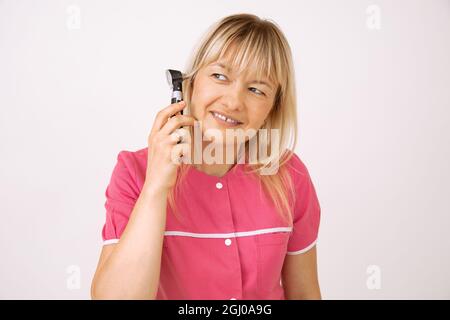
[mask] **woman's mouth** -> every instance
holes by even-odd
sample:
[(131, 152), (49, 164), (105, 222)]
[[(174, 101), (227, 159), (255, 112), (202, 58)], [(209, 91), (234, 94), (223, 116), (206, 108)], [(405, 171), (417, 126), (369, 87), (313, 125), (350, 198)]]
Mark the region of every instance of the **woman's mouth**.
[(212, 116), (221, 124), (224, 125), (231, 127), (234, 127), (239, 125), (243, 123), (233, 118), (230, 118), (224, 115), (214, 111), (211, 111)]

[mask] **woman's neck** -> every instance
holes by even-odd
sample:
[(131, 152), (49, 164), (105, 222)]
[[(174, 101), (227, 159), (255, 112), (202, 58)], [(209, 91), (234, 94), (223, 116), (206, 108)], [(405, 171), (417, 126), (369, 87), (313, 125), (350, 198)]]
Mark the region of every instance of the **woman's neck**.
[[(224, 176), (237, 162), (237, 152), (235, 147), (233, 154), (234, 158), (232, 163), (227, 163), (227, 161), (222, 161), (225, 163), (216, 163), (208, 164), (210, 163), (205, 163), (205, 159), (203, 157), (203, 152), (206, 146), (207, 146), (212, 142), (208, 141), (203, 141), (202, 149), (201, 151), (202, 155), (202, 159), (201, 163), (195, 163), (193, 160), (193, 164), (196, 169), (205, 173), (209, 175), (220, 177)], [(225, 152), (226, 148), (223, 146), (222, 146), (216, 148), (223, 148), (222, 153), (225, 160)], [(192, 157), (192, 161), (194, 158), (194, 153), (191, 153)], [(194, 148), (192, 146), (192, 152), (194, 152)], [(200, 152), (199, 150), (196, 152)]]
[(198, 170), (203, 172), (209, 175), (218, 177), (222, 177), (235, 165), (233, 164), (206, 164), (202, 163), (204, 164), (194, 164), (194, 165)]

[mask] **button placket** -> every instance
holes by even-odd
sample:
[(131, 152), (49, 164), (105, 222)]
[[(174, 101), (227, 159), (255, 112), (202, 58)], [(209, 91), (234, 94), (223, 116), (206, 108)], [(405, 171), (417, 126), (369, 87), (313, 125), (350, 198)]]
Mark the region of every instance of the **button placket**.
[[(237, 244), (232, 246), (233, 241), (232, 238), (227, 238), (223, 240), (224, 245), (229, 249), (225, 249), (227, 255), (231, 255), (230, 256), (231, 261), (236, 261), (238, 264), (239, 269), (240, 269), (240, 265), (239, 263), (240, 259)], [(228, 197), (228, 201), (229, 199), (228, 191), (225, 184), (226, 183), (228, 179), (226, 178), (221, 181), (216, 180), (216, 182), (215, 186), (217, 190), (217, 192), (224, 192), (224, 197)], [(230, 212), (230, 218), (233, 225), (232, 229), (234, 229), (234, 225), (233, 216), (230, 209), (229, 214)], [(238, 272), (239, 276), (239, 280), (238, 283), (240, 284), (242, 283), (241, 272)], [(228, 299), (232, 300), (237, 300), (236, 295), (234, 298), (233, 296)], [(240, 288), (235, 288), (242, 292), (242, 286), (238, 287)]]

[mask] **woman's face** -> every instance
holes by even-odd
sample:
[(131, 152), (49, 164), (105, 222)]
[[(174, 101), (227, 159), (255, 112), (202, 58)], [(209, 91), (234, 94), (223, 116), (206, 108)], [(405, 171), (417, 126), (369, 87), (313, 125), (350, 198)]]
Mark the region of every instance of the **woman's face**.
[[(235, 70), (230, 70), (225, 61), (216, 61), (206, 66), (199, 70), (194, 81), (190, 109), (191, 115), (201, 122), (203, 135), (210, 129), (218, 129), (225, 138), (225, 129), (241, 129), (245, 131), (249, 129), (258, 130), (264, 123), (273, 105), (276, 92), (275, 84), (266, 79), (262, 79), (258, 82), (254, 72), (245, 71), (241, 74), (236, 74)], [(235, 121), (224, 120), (224, 116), (231, 119)], [(248, 140), (248, 136), (244, 139)]]

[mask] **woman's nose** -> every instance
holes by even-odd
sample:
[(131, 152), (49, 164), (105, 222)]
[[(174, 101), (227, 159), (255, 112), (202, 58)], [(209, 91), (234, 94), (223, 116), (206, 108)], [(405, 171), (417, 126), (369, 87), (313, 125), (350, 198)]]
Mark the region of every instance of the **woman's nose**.
[(237, 111), (241, 111), (245, 106), (245, 100), (244, 102), (245, 97), (242, 91), (242, 89), (235, 87), (237, 86), (231, 86), (234, 88), (230, 88), (227, 92), (225, 96), (224, 103), (226, 107), (230, 110)]

